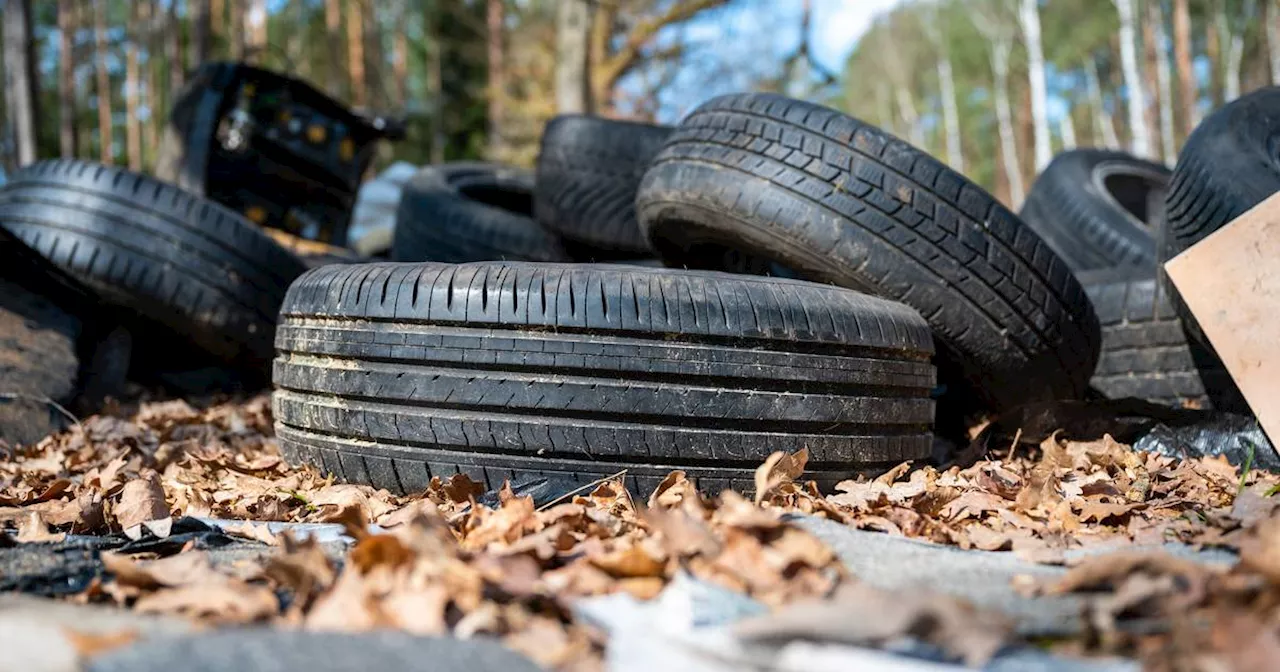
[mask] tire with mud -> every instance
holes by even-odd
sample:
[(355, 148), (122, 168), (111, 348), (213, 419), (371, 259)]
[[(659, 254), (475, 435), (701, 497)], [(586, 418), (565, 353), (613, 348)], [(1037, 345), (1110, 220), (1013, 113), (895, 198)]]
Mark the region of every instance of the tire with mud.
[(672, 470), (682, 469), (708, 489), (751, 489), (754, 469), (773, 451), (809, 450), (809, 477), (828, 487), (842, 479), (931, 455), (934, 373), (930, 332), (921, 317), (906, 306), (839, 288), (787, 280), (618, 265), (487, 263), (463, 264), (382, 264), (316, 268), (295, 282), (283, 307), (274, 372), (276, 432), (287, 459), (314, 465), (343, 479), (403, 492), (424, 489), (431, 478), (463, 472), (489, 487), (538, 475), (587, 483), (621, 472), (636, 492), (650, 490)]

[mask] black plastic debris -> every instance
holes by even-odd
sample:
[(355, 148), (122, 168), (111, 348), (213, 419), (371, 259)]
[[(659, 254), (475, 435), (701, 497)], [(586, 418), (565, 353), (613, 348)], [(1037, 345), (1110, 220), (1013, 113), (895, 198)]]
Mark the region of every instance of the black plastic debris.
[(1224, 456), (1232, 465), (1275, 472), (1280, 472), (1280, 457), (1260, 427), (1256, 419), (1252, 417), (1226, 413), (1214, 413), (1204, 420), (1190, 425), (1171, 427), (1164, 424), (1157, 424), (1147, 433), (1133, 442), (1133, 447), (1137, 450), (1157, 453), (1179, 458)]

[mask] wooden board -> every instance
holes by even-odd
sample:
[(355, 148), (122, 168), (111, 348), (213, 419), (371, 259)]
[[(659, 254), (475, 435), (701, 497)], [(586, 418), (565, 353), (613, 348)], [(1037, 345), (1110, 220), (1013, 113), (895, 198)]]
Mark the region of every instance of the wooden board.
[(1280, 194), (1276, 194), (1165, 264), (1165, 270), (1243, 394), (1273, 445), (1280, 445)]

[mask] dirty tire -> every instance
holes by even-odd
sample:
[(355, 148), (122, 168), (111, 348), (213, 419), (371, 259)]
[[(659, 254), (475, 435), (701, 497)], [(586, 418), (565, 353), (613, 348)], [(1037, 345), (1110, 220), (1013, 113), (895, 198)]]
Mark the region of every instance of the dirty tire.
[(930, 330), (917, 313), (902, 305), (830, 286), (743, 276), (610, 265), (483, 263), (460, 265), (387, 263), (314, 269), (294, 283), (283, 307), (274, 372), (276, 432), (287, 460), (309, 463), (351, 482), (365, 482), (397, 492), (423, 490), (431, 478), (463, 472), (489, 487), (544, 475), (587, 483), (625, 470), (630, 488), (646, 493), (672, 470), (682, 469), (708, 489), (751, 489), (753, 471), (772, 451), (810, 450), (808, 477), (823, 484), (930, 455), (934, 376)]
[(1091, 382), (1092, 386), (1109, 398), (1135, 397), (1176, 407), (1212, 408), (1248, 413), (1248, 408), (1227, 371), (1204, 347), (1188, 339), (1172, 305), (1156, 281), (1154, 268), (1149, 266), (1144, 269), (1132, 268), (1106, 269), (1081, 273), (1079, 277), (1091, 299), (1101, 324), (1102, 348), (1098, 365)]
[(31, 444), (64, 427), (68, 420), (54, 404), (69, 406), (77, 395), (78, 379), (81, 361), (76, 349), (83, 325), (78, 317), (66, 312), (47, 298), (8, 280), (0, 280), (0, 381), (4, 382), (0, 394), (0, 441), (11, 446)]
[[(1178, 158), (1166, 203), (1167, 225), (1156, 235), (1160, 262), (1168, 261), (1280, 190), (1280, 87), (1268, 87), (1243, 96), (1210, 115), (1192, 132)], [(1192, 337), (1202, 343), (1207, 343), (1198, 324), (1183, 303), (1172, 285), (1161, 270), (1161, 280)]]
[(636, 122), (620, 121), (580, 115), (562, 115), (550, 120), (544, 131), (536, 164), (535, 213), (541, 223), (567, 240), (577, 243), (580, 249), (577, 261), (598, 261), (652, 255), (652, 249), (640, 230), (636, 217), (635, 200), (638, 185), (651, 160), (671, 132), (671, 127)]
[[(141, 319), (148, 325), (167, 330), (223, 362), (264, 369), (271, 358), (276, 315), (289, 283), (305, 270), (300, 261), (235, 212), (147, 176), (85, 161), (56, 160), (35, 163), (19, 172), (0, 194), (0, 224), (96, 293), (103, 301)], [(140, 328), (133, 331), (164, 344), (165, 340)]]
[(926, 154), (880, 130), (831, 109), (770, 94), (744, 94), (715, 98), (694, 111), (675, 131), (643, 179), (636, 202), (641, 223), (663, 259), (673, 266), (706, 258), (706, 247), (724, 246), (773, 261), (807, 279), (827, 282), (909, 304), (930, 323), (938, 350), (939, 378), (949, 387), (945, 409), (982, 400), (989, 409), (1000, 410), (1037, 400), (1082, 396), (1098, 356), (1098, 325), (1086, 294), (1064, 264), (1036, 234), (986, 192)]
[(1080, 149), (1058, 154), (1035, 181), (1019, 215), (1058, 255), (1075, 272), (1123, 266), (1150, 267), (1155, 263), (1154, 232), (1161, 219), (1171, 173), (1166, 167), (1116, 151)]
[(533, 218), (533, 177), (528, 171), (483, 163), (455, 163), (423, 168), (403, 188), (394, 230), (391, 255), (397, 261), (435, 261), (455, 263), (496, 260), (537, 261), (569, 261), (569, 257), (553, 234), (542, 228)]

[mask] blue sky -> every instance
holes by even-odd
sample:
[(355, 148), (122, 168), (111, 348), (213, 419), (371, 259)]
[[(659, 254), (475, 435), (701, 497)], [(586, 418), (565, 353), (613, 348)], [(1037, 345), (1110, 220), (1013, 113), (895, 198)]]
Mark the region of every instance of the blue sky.
[[(902, 0), (813, 0), (814, 22), (812, 40), (816, 59), (829, 69), (838, 72), (842, 69), (844, 62), (856, 43), (875, 17), (897, 5)], [(798, 13), (800, 3), (795, 0), (781, 0), (795, 4)]]

